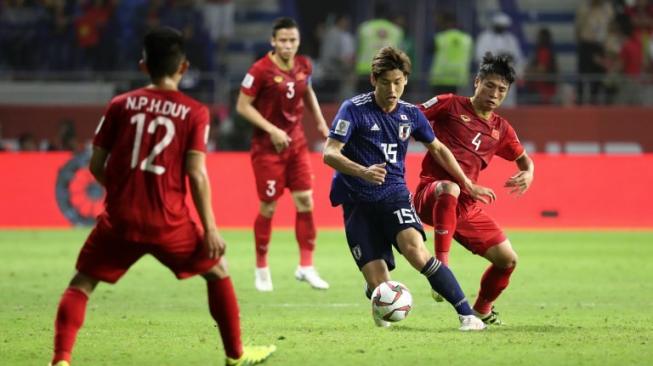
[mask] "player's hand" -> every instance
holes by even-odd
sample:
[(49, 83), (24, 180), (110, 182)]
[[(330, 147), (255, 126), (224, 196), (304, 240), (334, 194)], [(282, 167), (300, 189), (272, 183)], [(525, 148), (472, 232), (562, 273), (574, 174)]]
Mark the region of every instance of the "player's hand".
[(327, 123), (322, 123), (318, 125), (317, 129), (321, 136), (326, 139), (329, 135), (329, 129), (326, 124)]
[(221, 257), (225, 253), (226, 247), (226, 243), (216, 228), (213, 228), (206, 231), (204, 237), (204, 243), (210, 258), (213, 259)]
[(474, 199), (482, 202), (486, 204), (492, 203), (496, 200), (496, 196), (493, 190), (490, 188), (475, 184), (470, 181), (465, 185), (466, 192)]
[(364, 170), (362, 177), (365, 180), (376, 185), (380, 185), (384, 183), (387, 172), (385, 168), (386, 162), (381, 164), (375, 164), (368, 167)]
[(511, 188), (510, 193), (520, 195), (524, 194), (529, 188), (533, 180), (533, 174), (528, 171), (521, 171), (509, 178), (504, 185), (504, 187)]
[(290, 145), (291, 139), (283, 129), (276, 128), (270, 132), (271, 141), (277, 153), (281, 152)]

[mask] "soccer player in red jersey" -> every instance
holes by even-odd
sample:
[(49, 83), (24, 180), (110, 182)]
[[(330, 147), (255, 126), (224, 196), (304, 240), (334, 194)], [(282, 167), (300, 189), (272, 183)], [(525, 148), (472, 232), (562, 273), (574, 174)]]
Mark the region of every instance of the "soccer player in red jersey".
[[(145, 35), (143, 57), (139, 66), (150, 75), (151, 85), (115, 97), (108, 106), (97, 128), (90, 165), (91, 174), (106, 188), (105, 211), (100, 215), (79, 254), (76, 265), (77, 271), (61, 298), (55, 321), (54, 353), (51, 365), (69, 365), (76, 336), (83, 323), (88, 299), (99, 281), (115, 284), (139, 258), (146, 254), (152, 255), (181, 279), (200, 274), (206, 280), (210, 313), (218, 325), (227, 358), (227, 366), (263, 362), (274, 350), (275, 346), (243, 348), (240, 333), (239, 311), (235, 291), (226, 268), (224, 253), (226, 244), (215, 224), (209, 181), (205, 165), (205, 155), (209, 124), (209, 112), (205, 106), (178, 91), (178, 84), (189, 65), (184, 54), (182, 33), (171, 28), (157, 28)], [(187, 176), (195, 207), (201, 220), (201, 229), (192, 219), (185, 201)]]
[[(515, 77), (515, 72), (505, 57), (497, 57), (487, 54), (484, 58), (474, 82), (475, 92), (471, 98), (451, 94), (439, 95), (424, 103), (421, 107), (438, 137), (452, 152), (467, 176), (476, 182), (481, 170), (487, 167), (494, 155), (515, 162), (519, 171), (505, 182), (505, 186), (511, 189), (511, 193), (522, 194), (527, 191), (533, 180), (534, 164), (525, 151), (511, 125), (494, 111), (501, 105)], [(460, 189), (460, 185), (427, 153), (423, 159), (419, 182), (414, 199), (414, 205), (422, 221), (434, 226), (436, 258), (447, 265), (452, 237), (473, 253), (483, 256), (491, 263), (482, 277), (478, 297), (473, 307), (476, 314), (488, 324), (501, 324), (492, 304), (506, 287), (517, 262), (517, 256), (508, 239), (500, 227), (466, 191)], [(441, 299), (435, 294), (436, 300)]]
[(315, 289), (326, 289), (330, 286), (318, 274), (313, 265), (313, 253), (315, 248), (316, 230), (313, 218), (312, 175), (308, 147), (302, 125), (303, 109), (307, 106), (317, 124), (317, 129), (325, 139), (328, 135), (328, 129), (310, 81), (312, 70), (310, 61), (297, 53), (300, 42), (300, 35), (296, 22), (290, 18), (280, 18), (275, 21), (270, 41), (273, 50), (254, 63), (243, 79), (237, 103), (237, 111), (255, 126), (252, 140), (251, 157), (260, 204), (254, 227), (256, 254), (255, 287), (260, 291), (272, 291), (273, 287), (267, 257), (271, 233), (271, 221), (279, 198), (287, 187), (290, 191), (296, 208), (295, 234), (299, 245), (300, 259), (295, 275), (298, 280), (306, 281)]

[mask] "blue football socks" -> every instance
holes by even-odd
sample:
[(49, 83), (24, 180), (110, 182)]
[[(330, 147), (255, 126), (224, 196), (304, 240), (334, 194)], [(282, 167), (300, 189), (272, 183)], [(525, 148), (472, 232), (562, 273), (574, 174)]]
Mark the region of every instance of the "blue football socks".
[(430, 284), (432, 289), (441, 295), (445, 299), (454, 306), (458, 314), (463, 315), (472, 315), (473, 312), (459, 284), (451, 270), (441, 262), (434, 257), (431, 257), (427, 262), (420, 272), (426, 277)]

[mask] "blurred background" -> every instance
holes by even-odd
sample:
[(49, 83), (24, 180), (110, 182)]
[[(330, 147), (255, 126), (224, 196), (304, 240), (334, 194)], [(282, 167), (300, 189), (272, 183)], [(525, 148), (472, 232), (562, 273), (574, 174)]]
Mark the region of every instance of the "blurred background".
[[(553, 120), (583, 120), (595, 115), (611, 124), (617, 119), (621, 121), (648, 119), (648, 109), (653, 103), (653, 38), (653, 5), (647, 0), (428, 0), (332, 0), (325, 2), (295, 0), (0, 0), (0, 149), (8, 151), (50, 151), (83, 149), (89, 142), (104, 105), (114, 95), (139, 86), (147, 81), (137, 68), (143, 34), (154, 25), (168, 25), (182, 30), (187, 40), (187, 52), (193, 67), (183, 81), (183, 90), (211, 107), (213, 119), (211, 150), (248, 150), (250, 126), (233, 113), (239, 84), (251, 63), (268, 51), (272, 21), (279, 16), (292, 16), (299, 22), (302, 39), (300, 53), (310, 56), (314, 64), (313, 83), (328, 122), (343, 99), (369, 90), (368, 67), (371, 51), (389, 43), (405, 50), (412, 59), (414, 68), (404, 99), (417, 104), (438, 93), (472, 94), (473, 73), (479, 60), (486, 51), (511, 55), (520, 77), (502, 108), (519, 129), (522, 122), (534, 127), (534, 136)], [(649, 141), (624, 140), (616, 141), (556, 141), (538, 138), (528, 144), (531, 151), (560, 152), (644, 152), (651, 147)], [(312, 129), (306, 129), (316, 151), (321, 145)], [(540, 122), (541, 108), (549, 109), (546, 120)], [(521, 133), (530, 142), (530, 132)], [(564, 116), (554, 113), (563, 108)]]

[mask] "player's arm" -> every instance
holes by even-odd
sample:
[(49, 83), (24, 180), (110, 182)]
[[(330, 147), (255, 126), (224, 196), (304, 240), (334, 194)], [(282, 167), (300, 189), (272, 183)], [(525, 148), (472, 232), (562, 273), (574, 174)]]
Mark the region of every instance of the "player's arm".
[(211, 189), (205, 163), (205, 153), (191, 149), (186, 156), (186, 170), (189, 180), (193, 201), (205, 232), (204, 239), (210, 258), (216, 258), (224, 254), (226, 244), (219, 232), (215, 223), (215, 219), (211, 203)]
[(436, 162), (441, 166), (464, 187), (471, 197), (485, 203), (490, 203), (496, 199), (494, 191), (489, 188), (474, 184), (465, 174), (450, 150), (436, 138), (431, 143), (425, 144), (429, 152)]
[(342, 142), (331, 138), (327, 138), (323, 154), (323, 162), (341, 173), (361, 178), (371, 183), (379, 185), (383, 184), (385, 179), (386, 174), (385, 163), (372, 165), (368, 167), (365, 167), (351, 160), (342, 154), (342, 148), (346, 145)]
[(236, 107), (236, 111), (248, 121), (257, 127), (269, 134), (276, 151), (280, 152), (289, 146), (291, 139), (286, 133), (285, 131), (279, 128), (264, 118), (254, 106), (253, 104), (255, 97), (247, 95), (241, 91), (238, 97)]
[(98, 182), (103, 186), (105, 185), (105, 179), (106, 161), (109, 155), (108, 151), (102, 148), (97, 146), (93, 146), (92, 154), (89, 165), (89, 169), (91, 173)]
[(327, 138), (329, 134), (329, 129), (323, 116), (317, 97), (311, 84), (308, 84), (306, 92), (303, 99), (307, 109), (311, 112), (316, 124), (317, 129), (323, 138)]
[(520, 195), (526, 192), (529, 188), (534, 178), (534, 164), (532, 160), (525, 151), (515, 160), (515, 162), (519, 170), (519, 172), (511, 177), (507, 180), (504, 186), (512, 189), (509, 193), (515, 193)]

